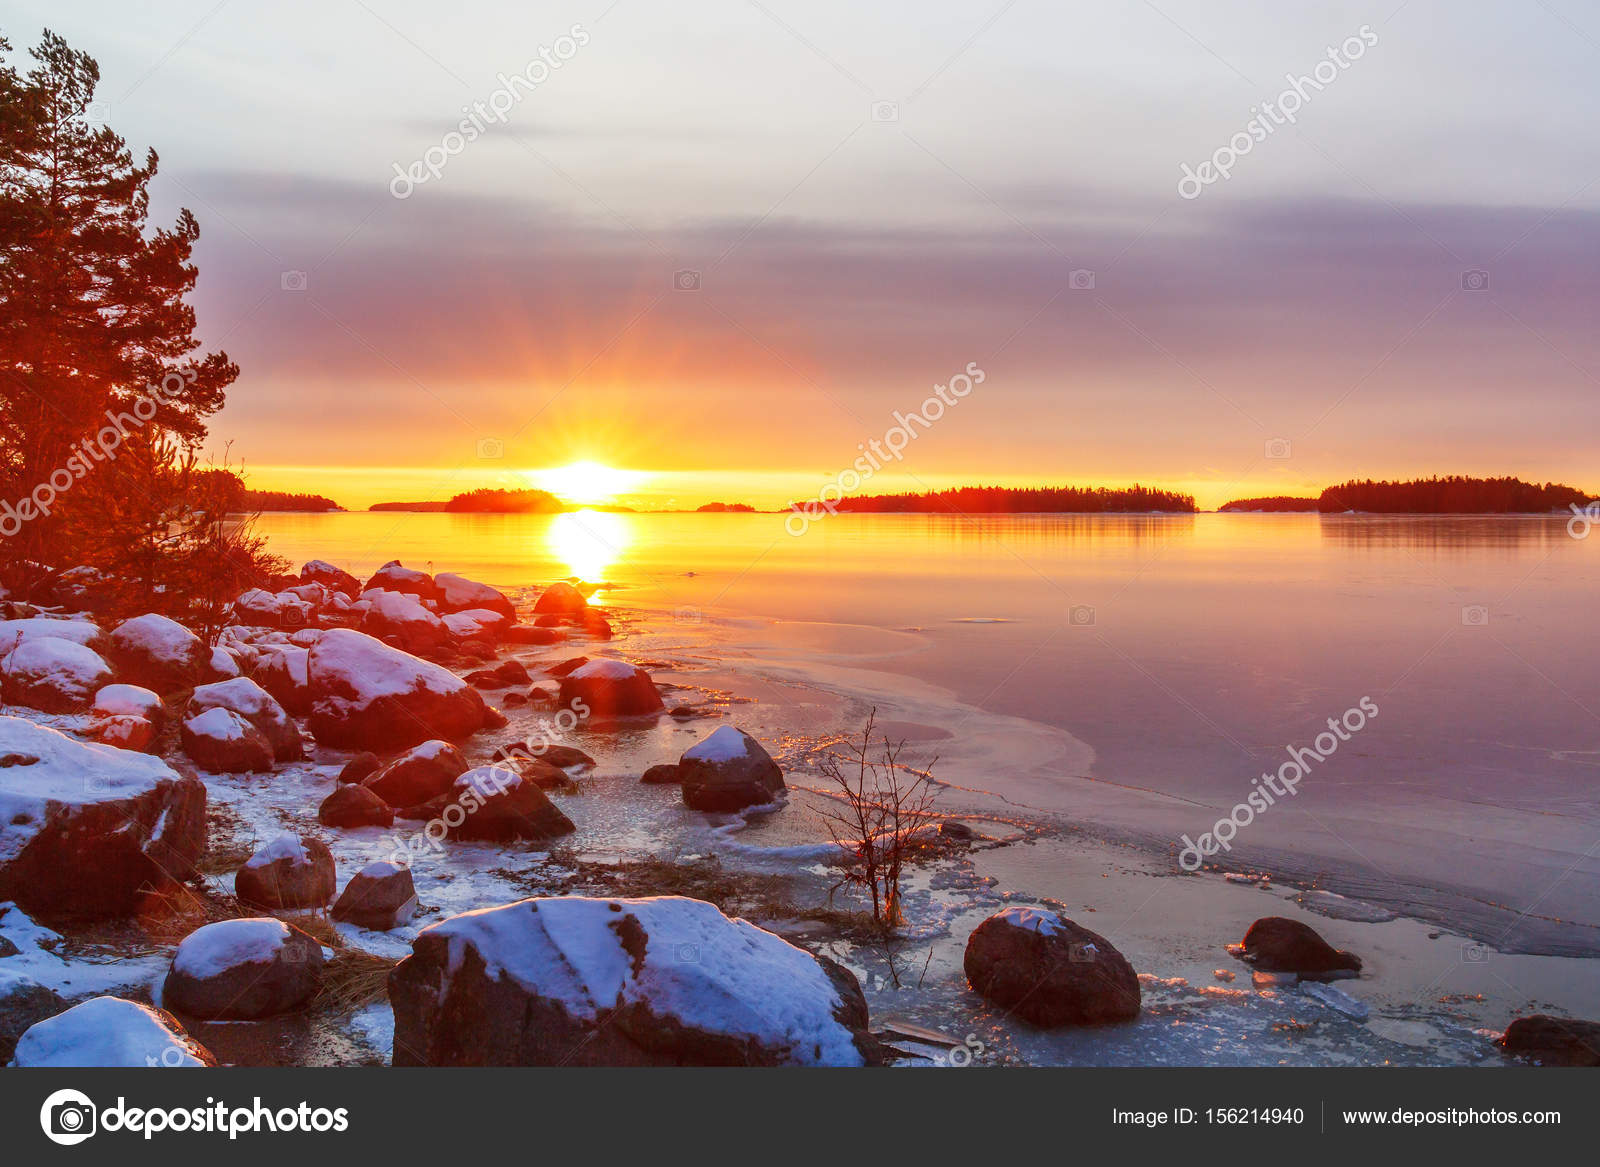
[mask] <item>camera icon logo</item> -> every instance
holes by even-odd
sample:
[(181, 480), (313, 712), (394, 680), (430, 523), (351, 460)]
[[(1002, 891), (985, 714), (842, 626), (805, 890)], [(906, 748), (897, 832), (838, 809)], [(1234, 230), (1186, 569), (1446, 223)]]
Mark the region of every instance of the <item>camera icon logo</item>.
[(88, 119), (104, 124), (110, 121), (111, 115), (111, 103), (104, 101), (91, 101), (86, 104), (85, 113)]
[(503, 458), (505, 453), (505, 446), (504, 441), (496, 438), (482, 438), (477, 441), (476, 448), (477, 457), (482, 460), (499, 460)]
[(700, 290), (702, 285), (702, 276), (699, 271), (690, 269), (681, 269), (674, 273), (673, 285), (676, 290), (685, 291)]
[(1074, 963), (1093, 963), (1097, 960), (1099, 953), (1096, 945), (1091, 942), (1075, 942), (1069, 946), (1069, 962)]
[(870, 110), (871, 118), (874, 122), (887, 123), (899, 121), (899, 105), (895, 102), (882, 100), (873, 102)]
[(306, 272), (297, 270), (291, 270), (281, 273), (280, 281), (281, 289), (286, 292), (300, 293), (306, 291), (308, 286), (308, 277)]
[(676, 960), (680, 963), (699, 964), (701, 957), (701, 950), (699, 944), (687, 943), (676, 944), (675, 953)]
[(1476, 942), (1471, 942), (1462, 947), (1462, 959), (1464, 963), (1473, 964), (1487, 963), (1490, 958), (1490, 951), (1486, 945)]
[(1096, 620), (1096, 611), (1094, 607), (1087, 605), (1075, 605), (1069, 611), (1068, 617), (1070, 625), (1080, 627), (1094, 626)]
[(63, 1089), (50, 1094), (41, 1107), (40, 1116), (41, 1126), (46, 1137), (56, 1144), (69, 1146), (78, 1144), (93, 1136), (97, 1130), (97, 1107), (87, 1096), (77, 1090)]
[(1464, 626), (1473, 627), (1479, 627), (1486, 626), (1489, 622), (1490, 616), (1488, 608), (1482, 605), (1466, 605), (1461, 610), (1461, 621)]
[(690, 607), (679, 607), (674, 610), (673, 617), (675, 623), (696, 625), (704, 622), (705, 616), (700, 610)]
[(279, 614), (281, 628), (304, 628), (307, 624), (307, 608), (299, 604), (290, 604), (283, 607)]
[(1470, 269), (1463, 272), (1461, 278), (1461, 286), (1464, 291), (1481, 291), (1489, 289), (1490, 275), (1485, 269)]
[(1075, 269), (1069, 272), (1069, 287), (1075, 291), (1092, 290), (1096, 288), (1096, 272), (1088, 269)]
[(1264, 457), (1271, 460), (1286, 460), (1292, 456), (1292, 442), (1286, 438), (1274, 438), (1267, 440), (1264, 444)]

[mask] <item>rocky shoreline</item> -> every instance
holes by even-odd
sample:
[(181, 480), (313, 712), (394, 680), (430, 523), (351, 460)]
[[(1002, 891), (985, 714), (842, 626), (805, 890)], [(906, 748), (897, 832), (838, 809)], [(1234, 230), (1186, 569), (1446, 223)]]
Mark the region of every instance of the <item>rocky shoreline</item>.
[[(884, 977), (870, 951), (887, 951), (894, 989), (896, 938), (827, 887), (851, 854), (819, 840), (762, 848), (797, 871), (736, 871), (699, 854), (608, 862), (593, 822), (631, 815), (621, 837), (663, 837), (666, 818), (713, 832), (777, 830), (820, 792), (786, 783), (784, 767), (709, 694), (687, 702), (652, 660), (628, 659), (629, 617), (597, 607), (577, 580), (514, 596), (461, 576), (386, 564), (365, 582), (322, 560), (239, 596), (214, 645), (160, 614), (98, 621), (93, 573), (69, 572), (51, 606), (0, 601), (0, 811), (0, 1060), (29, 1065), (397, 1064), (950, 1064), (957, 1043), (907, 1021), (873, 1017)], [(964, 936), (945, 928), (945, 946), (960, 945), (963, 989), (1005, 1026), (1042, 1031), (1137, 1024), (1161, 980), (1137, 970), (1109, 938), (1046, 903), (996, 905)], [(1363, 974), (1362, 958), (1335, 949), (1302, 921), (1269, 915), (1250, 925), (1235, 953), (1263, 994), (1301, 985), (1306, 999), (1359, 1022), (1367, 1006), (1327, 981)], [(1553, 1065), (1600, 1061), (1597, 1027), (1540, 1013), (1512, 1021), (1502, 1039), (1506, 1052)], [(935, 889), (995, 841), (946, 814), (913, 859), (912, 885)], [(53, 961), (74, 971), (54, 988), (31, 974)], [(140, 970), (130, 983), (102, 970), (122, 958)]]

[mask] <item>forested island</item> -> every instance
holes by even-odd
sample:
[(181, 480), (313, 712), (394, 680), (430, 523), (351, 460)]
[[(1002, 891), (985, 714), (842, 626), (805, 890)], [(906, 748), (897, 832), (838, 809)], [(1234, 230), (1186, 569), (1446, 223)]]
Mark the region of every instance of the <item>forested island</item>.
[(977, 514), (1030, 513), (1093, 513), (1166, 512), (1193, 513), (1196, 509), (1194, 496), (1135, 485), (1127, 488), (1040, 487), (1036, 488), (964, 487), (930, 492), (846, 497), (829, 505), (832, 510), (855, 513), (942, 513)]
[(1400, 482), (1353, 480), (1326, 489), (1316, 498), (1281, 496), (1235, 500), (1217, 509), (1221, 512), (1303, 512), (1340, 513), (1348, 511), (1383, 514), (1495, 514), (1542, 513), (1584, 506), (1595, 496), (1573, 487), (1557, 483), (1531, 484), (1514, 477), (1478, 478), (1463, 476), (1433, 477)]

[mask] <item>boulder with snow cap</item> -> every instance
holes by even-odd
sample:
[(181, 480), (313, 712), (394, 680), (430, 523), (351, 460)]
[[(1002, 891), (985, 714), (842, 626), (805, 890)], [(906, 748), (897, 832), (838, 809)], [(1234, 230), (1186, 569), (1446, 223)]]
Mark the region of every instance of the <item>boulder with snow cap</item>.
[(239, 624), (289, 629), (301, 629), (314, 622), (320, 603), (288, 591), (275, 593), (258, 588), (245, 592), (233, 604), (233, 617)]
[(352, 877), (332, 909), (334, 920), (377, 931), (386, 931), (409, 921), (417, 909), (417, 899), (412, 876), (409, 867), (387, 861), (375, 861)]
[(550, 585), (540, 596), (535, 606), (535, 613), (542, 615), (562, 615), (567, 616), (579, 614), (587, 607), (587, 600), (581, 591), (572, 584), (565, 581), (558, 581)]
[(142, 891), (189, 879), (205, 846), (205, 786), (193, 778), (183, 778), (158, 758), (76, 740), (20, 718), (0, 717), (0, 901), (14, 900), (31, 913), (106, 916), (128, 914), (137, 907)]
[(300, 716), (310, 714), (311, 698), (308, 667), (309, 649), (284, 643), (265, 646), (252, 678), (291, 713)]
[(161, 697), (151, 690), (138, 686), (123, 684), (111, 684), (102, 688), (95, 694), (92, 706), (93, 715), (99, 717), (133, 716), (143, 718), (159, 726), (165, 722), (166, 709)]
[(311, 708), (310, 726), (318, 741), (326, 745), (387, 751), (402, 749), (431, 739), (460, 740), (485, 726), (489, 715), (480, 694), (448, 670), (392, 648), (360, 632), (344, 629), (328, 630), (310, 652), (308, 668)]
[(988, 918), (970, 935), (964, 957), (964, 971), (974, 991), (1024, 1020), (1043, 1028), (1130, 1021), (1139, 1015), (1142, 992), (1133, 967), (1108, 940), (1054, 912), (1039, 908), (1012, 906)]
[(115, 997), (95, 997), (31, 1026), (17, 1042), (13, 1065), (26, 1068), (153, 1068), (211, 1067), (217, 1064), (215, 1057), (187, 1033), (179, 1021), (169, 1013), (138, 1002)]
[(368, 634), (412, 653), (433, 651), (450, 639), (450, 630), (440, 618), (421, 603), (416, 596), (394, 591), (381, 590), (367, 592), (364, 600), (369, 604), (361, 621), (361, 629)]
[(92, 648), (99, 647), (103, 634), (98, 626), (85, 620), (34, 616), (0, 621), (0, 657), (7, 655), (24, 639), (43, 637), (66, 640)]
[(452, 573), (441, 573), (434, 577), (438, 590), (441, 610), (452, 613), (478, 609), (492, 611), (508, 621), (515, 619), (515, 608), (509, 599), (495, 588)]
[(336, 889), (335, 862), (326, 844), (313, 837), (284, 834), (262, 847), (235, 873), (235, 892), (241, 900), (263, 908), (288, 911), (322, 909), (333, 899)]
[(449, 793), (456, 779), (470, 768), (461, 755), (450, 743), (440, 740), (431, 740), (414, 747), (395, 758), (364, 780), (364, 786), (391, 807), (404, 808), (418, 805)]
[(321, 985), (324, 959), (320, 943), (305, 933), (275, 918), (228, 919), (204, 926), (185, 938), (175, 953), (163, 987), (163, 1003), (180, 1014), (206, 1020), (251, 1020), (292, 1011), (305, 1004)]
[(455, 778), (451, 792), (451, 804), (459, 809), (460, 821), (454, 824), (447, 805), (441, 815), (452, 836), (465, 840), (487, 840), (500, 842), (549, 839), (571, 833), (576, 829), (570, 819), (554, 805), (534, 777), (525, 777), (507, 764), (478, 767)]
[(191, 686), (209, 678), (210, 649), (197, 636), (173, 620), (158, 614), (148, 614), (122, 622), (110, 634), (108, 652), (122, 679), (164, 693)]
[(271, 772), (274, 762), (274, 750), (268, 738), (244, 717), (230, 709), (216, 706), (186, 718), (180, 725), (180, 740), (184, 752), (200, 769), (216, 773)]
[(531, 899), (456, 916), (425, 928), (390, 977), (390, 997), (395, 1011), (395, 1065), (482, 1066), (553, 1065), (648, 1066), (695, 1065), (747, 1066), (786, 1065), (858, 1066), (882, 1061), (882, 1049), (869, 1033), (866, 1003), (854, 976), (834, 962), (807, 952), (741, 919), (730, 919), (710, 903), (678, 897), (615, 900), (566, 897)]
[(313, 560), (303, 565), (301, 569), (300, 578), (307, 583), (317, 583), (335, 592), (343, 594), (353, 599), (358, 596), (362, 590), (361, 582), (348, 572), (326, 561)]
[(243, 677), (197, 687), (193, 692), (187, 710), (190, 716), (215, 708), (225, 708), (238, 714), (249, 722), (266, 737), (278, 762), (292, 762), (304, 758), (304, 747), (298, 728), (280, 703), (254, 681)]
[(471, 609), (446, 615), (441, 619), (449, 635), (461, 645), (479, 641), (490, 645), (503, 639), (511, 624), (511, 619), (496, 612), (485, 609)]
[(96, 691), (112, 679), (112, 668), (92, 649), (69, 640), (46, 637), (30, 637), (21, 640), (0, 662), (0, 688), (8, 702), (48, 712), (73, 712), (88, 708)]
[(439, 589), (432, 577), (426, 573), (405, 568), (399, 561), (391, 561), (378, 570), (366, 583), (364, 591), (384, 590), (409, 594), (425, 599), (438, 601)]
[(774, 802), (786, 788), (781, 769), (756, 739), (732, 726), (722, 726), (681, 755), (677, 768), (685, 804), (697, 810), (725, 813)]
[(119, 749), (143, 752), (151, 752), (158, 738), (157, 726), (143, 717), (120, 715), (96, 719), (89, 732), (95, 742)]
[(591, 660), (562, 677), (559, 696), (560, 706), (597, 719), (652, 715), (664, 710), (664, 704), (654, 682), (645, 670), (621, 660), (604, 658)]

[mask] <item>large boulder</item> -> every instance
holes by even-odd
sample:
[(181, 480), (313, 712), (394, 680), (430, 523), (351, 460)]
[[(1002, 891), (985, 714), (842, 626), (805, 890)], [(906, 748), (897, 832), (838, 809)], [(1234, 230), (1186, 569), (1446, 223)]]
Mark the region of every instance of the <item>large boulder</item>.
[(334, 920), (377, 931), (387, 931), (410, 920), (417, 909), (417, 899), (410, 867), (387, 861), (376, 861), (366, 866), (351, 879), (331, 910)]
[(736, 728), (724, 725), (681, 755), (677, 769), (685, 803), (694, 809), (725, 813), (774, 802), (786, 788), (780, 768), (756, 739)]
[(391, 561), (378, 570), (365, 585), (365, 591), (382, 590), (411, 594), (423, 599), (438, 601), (439, 590), (433, 578), (426, 573), (406, 568), (397, 561)]
[(19, 718), (0, 716), (0, 901), (14, 900), (32, 914), (105, 916), (130, 914), (137, 908), (143, 889), (164, 887), (190, 878), (205, 847), (205, 786), (196, 779), (181, 777), (159, 759), (106, 746), (86, 744)]
[(95, 647), (102, 637), (99, 626), (84, 620), (34, 616), (0, 621), (0, 657), (7, 656), (23, 639), (43, 637), (68, 640), (84, 646)]
[(95, 716), (107, 718), (127, 716), (142, 718), (159, 727), (165, 722), (166, 710), (161, 697), (149, 689), (127, 684), (112, 684), (104, 687), (95, 694), (91, 710)]
[(264, 735), (270, 744), (276, 762), (289, 762), (304, 759), (304, 747), (298, 728), (279, 702), (252, 680), (243, 677), (201, 686), (195, 689), (188, 705), (189, 716), (215, 708), (224, 708), (240, 715)]
[(1543, 1014), (1535, 1014), (1515, 1019), (1507, 1028), (1500, 1043), (1505, 1052), (1526, 1057), (1546, 1066), (1600, 1067), (1600, 1022), (1554, 1017)]
[(462, 644), (478, 643), (490, 645), (502, 639), (511, 625), (511, 620), (497, 612), (486, 609), (475, 608), (445, 615), (442, 620), (448, 634), (456, 641)]
[(365, 826), (389, 827), (393, 825), (394, 815), (392, 808), (370, 789), (358, 784), (340, 784), (323, 801), (318, 808), (318, 821), (326, 826), (338, 828), (353, 828)]
[(343, 594), (352, 599), (358, 596), (362, 589), (361, 582), (349, 573), (326, 561), (312, 560), (302, 566), (300, 577), (305, 582), (319, 584), (334, 592)]
[(68, 1005), (57, 993), (23, 973), (10, 971), (0, 962), (0, 1066), (10, 1062), (18, 1040), (32, 1025), (62, 1012)]
[(125, 999), (108, 996), (93, 998), (31, 1026), (17, 1042), (14, 1065), (18, 1067), (49, 1068), (151, 1068), (208, 1067), (217, 1065), (215, 1057), (185, 1031), (177, 1019), (163, 1010)]
[(186, 718), (180, 725), (180, 740), (184, 752), (200, 769), (215, 773), (271, 772), (274, 762), (274, 750), (266, 736), (241, 715), (230, 709), (216, 706)]
[(114, 716), (97, 719), (90, 728), (90, 737), (97, 743), (121, 749), (142, 752), (152, 752), (158, 737), (157, 727), (146, 718), (134, 716)]
[(540, 596), (535, 606), (535, 614), (568, 616), (580, 614), (587, 606), (587, 600), (581, 591), (569, 582), (559, 581), (550, 585)]
[(480, 694), (448, 670), (419, 659), (354, 630), (334, 629), (324, 634), (311, 651), (308, 666), (311, 707), (310, 727), (319, 742), (340, 747), (389, 751), (404, 748), (432, 739), (461, 740), (486, 725), (489, 715)]
[(1353, 953), (1334, 949), (1314, 929), (1299, 921), (1282, 917), (1267, 917), (1256, 920), (1248, 929), (1243, 941), (1241, 955), (1258, 969), (1271, 972), (1296, 973), (1306, 977), (1354, 976), (1360, 972), (1363, 961)]
[(583, 716), (599, 719), (652, 715), (664, 710), (664, 704), (654, 682), (645, 670), (621, 660), (605, 658), (590, 660), (561, 678), (559, 703)]
[(337, 779), (340, 784), (360, 784), (383, 767), (377, 755), (369, 751), (361, 751), (352, 756), (341, 769)]
[(1136, 973), (1119, 951), (1105, 938), (1051, 911), (1014, 905), (986, 919), (969, 937), (963, 964), (969, 984), (977, 993), (1034, 1025), (1045, 1027), (1099, 1024), (1131, 1020), (1139, 1016), (1141, 992)]
[(519, 839), (538, 840), (553, 838), (571, 833), (576, 829), (570, 819), (552, 803), (534, 776), (525, 776), (508, 766), (492, 765), (470, 770), (455, 779), (452, 789), (453, 803), (465, 813), (458, 824), (451, 824), (451, 815), (442, 815), (453, 836), (461, 839), (506, 842)]
[(362, 631), (412, 653), (433, 651), (450, 639), (450, 630), (440, 618), (421, 604), (415, 596), (395, 591), (368, 591), (362, 598), (367, 607), (362, 620)]
[(307, 716), (311, 709), (311, 696), (309, 684), (309, 649), (294, 645), (269, 645), (264, 648), (254, 673), (255, 681), (291, 713), (298, 716)]
[(109, 640), (109, 654), (122, 679), (164, 693), (192, 686), (209, 678), (210, 649), (194, 634), (173, 620), (158, 614), (148, 614), (122, 622), (111, 632)]
[(180, 1014), (206, 1020), (251, 1020), (288, 1012), (304, 1004), (320, 987), (325, 962), (320, 944), (307, 934), (273, 917), (225, 920), (202, 927), (185, 938), (176, 951), (163, 988), (162, 1003)]
[(262, 847), (235, 873), (235, 892), (241, 901), (272, 910), (316, 910), (326, 907), (337, 891), (334, 860), (326, 844), (313, 837), (284, 834)]
[(21, 640), (0, 662), (0, 689), (8, 702), (44, 711), (61, 713), (79, 711), (89, 706), (96, 691), (112, 679), (112, 670), (103, 658), (91, 648), (65, 639), (45, 637), (30, 637)]
[(367, 778), (362, 785), (390, 806), (397, 808), (413, 807), (450, 793), (455, 780), (470, 768), (459, 753), (448, 741), (433, 740), (421, 744), (401, 754)]
[(273, 627), (287, 629), (303, 629), (314, 622), (319, 604), (291, 592), (273, 593), (260, 588), (249, 590), (238, 597), (232, 606), (233, 617), (240, 625)]
[(515, 608), (511, 601), (495, 588), (452, 573), (441, 573), (434, 577), (439, 593), (440, 610), (451, 613), (482, 609), (496, 613), (508, 621), (515, 620)]
[(881, 1048), (869, 1034), (866, 1003), (854, 976), (833, 961), (817, 957), (741, 919), (730, 919), (710, 903), (678, 897), (613, 900), (567, 897), (531, 899), (453, 917), (424, 929), (389, 978), (395, 1019), (394, 1064), (504, 1066), (812, 1065), (855, 1066), (881, 1061)]

